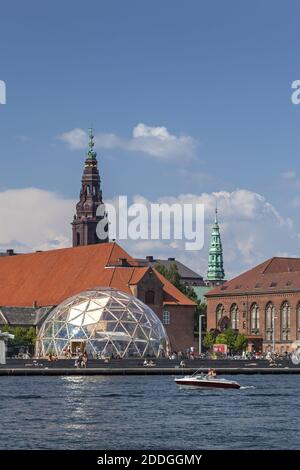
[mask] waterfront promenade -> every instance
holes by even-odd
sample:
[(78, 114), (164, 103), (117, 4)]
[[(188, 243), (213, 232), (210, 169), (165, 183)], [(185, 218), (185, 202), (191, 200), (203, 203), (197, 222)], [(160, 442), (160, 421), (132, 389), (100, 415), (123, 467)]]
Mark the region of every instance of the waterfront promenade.
[(163, 359), (155, 360), (155, 367), (144, 367), (142, 359), (117, 359), (106, 362), (103, 360), (89, 360), (87, 368), (75, 368), (75, 360), (71, 359), (63, 359), (53, 362), (45, 360), (37, 360), (35, 363), (32, 359), (27, 360), (19, 359), (8, 359), (6, 364), (0, 366), (0, 376), (15, 375), (43, 375), (48, 376), (71, 375), (176, 375), (189, 374), (193, 373), (197, 370), (206, 373), (208, 368), (214, 368), (219, 375), (248, 374), (300, 374), (300, 367), (294, 365), (291, 361), (286, 359), (277, 361), (276, 365), (270, 366), (268, 361), (263, 359), (255, 360), (233, 360), (229, 359), (217, 360), (203, 359), (187, 360), (184, 368), (179, 367), (179, 361)]

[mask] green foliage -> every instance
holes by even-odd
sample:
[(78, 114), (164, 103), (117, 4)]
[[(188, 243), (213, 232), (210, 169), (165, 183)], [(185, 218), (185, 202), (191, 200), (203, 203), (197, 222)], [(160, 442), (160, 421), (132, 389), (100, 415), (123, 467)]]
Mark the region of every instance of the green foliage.
[(230, 352), (234, 353), (239, 352), (241, 352), (246, 349), (248, 342), (248, 341), (247, 337), (243, 334), (239, 333), (236, 331), (229, 328), (228, 328), (217, 336), (216, 340), (216, 344), (227, 344), (228, 347)]
[(0, 330), (10, 333), (14, 335), (16, 337), (12, 340), (8, 340), (10, 344), (16, 346), (34, 346), (36, 341), (36, 332), (34, 327), (21, 327), (17, 326), (15, 327), (6, 325), (0, 328), (2, 329)]
[(241, 333), (237, 335), (235, 342), (235, 350), (236, 352), (240, 352), (244, 351), (247, 348), (248, 342), (247, 336)]
[(215, 341), (215, 337), (213, 332), (211, 331), (207, 331), (203, 339), (203, 346), (208, 349), (211, 349)]

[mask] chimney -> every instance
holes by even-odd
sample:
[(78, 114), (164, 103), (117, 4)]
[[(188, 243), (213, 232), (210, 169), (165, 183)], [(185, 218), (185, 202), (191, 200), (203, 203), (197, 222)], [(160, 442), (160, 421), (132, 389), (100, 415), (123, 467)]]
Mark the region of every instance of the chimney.
[(13, 256), (14, 254), (14, 249), (7, 249), (6, 252), (7, 256)]
[(175, 258), (173, 257), (169, 257), (168, 260), (171, 261), (175, 261)]
[(146, 256), (146, 260), (149, 262), (153, 262), (154, 260), (153, 256), (149, 255), (151, 256), (147, 255), (149, 256)]
[(34, 300), (32, 306), (33, 308), (37, 308), (37, 302), (38, 301)]

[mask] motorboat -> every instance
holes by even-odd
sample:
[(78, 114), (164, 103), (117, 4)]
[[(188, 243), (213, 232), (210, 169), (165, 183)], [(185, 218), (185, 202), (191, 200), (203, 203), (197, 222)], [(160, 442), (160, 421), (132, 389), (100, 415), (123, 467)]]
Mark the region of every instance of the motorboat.
[(202, 374), (196, 374), (188, 376), (173, 379), (177, 384), (183, 387), (189, 388), (210, 389), (239, 389), (240, 385), (238, 382), (229, 380), (224, 378), (218, 378)]

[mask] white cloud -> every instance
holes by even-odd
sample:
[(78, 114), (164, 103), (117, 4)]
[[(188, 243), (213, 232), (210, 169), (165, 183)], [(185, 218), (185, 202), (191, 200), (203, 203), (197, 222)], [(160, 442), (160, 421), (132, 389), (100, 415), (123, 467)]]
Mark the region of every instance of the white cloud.
[(291, 170), (281, 173), (281, 177), (284, 179), (295, 179), (296, 177), (296, 172), (292, 170)]
[[(157, 158), (165, 160), (175, 160), (180, 158), (186, 161), (195, 157), (198, 143), (193, 137), (186, 135), (181, 135), (177, 136), (170, 133), (166, 127), (160, 126), (149, 126), (139, 122), (133, 129), (131, 138), (122, 138), (112, 133), (100, 133), (95, 136), (95, 147), (99, 149), (109, 149), (118, 148), (135, 152), (140, 152), (151, 156)], [(77, 128), (60, 135), (59, 139), (63, 141), (72, 149), (82, 149), (87, 147), (88, 135), (83, 129)]]
[(71, 228), (70, 224), (75, 205), (75, 201), (65, 198), (55, 193), (35, 188), (26, 188), (24, 189), (8, 190), (0, 193), (0, 218), (2, 221), (0, 232), (0, 249), (5, 250), (9, 247), (21, 252), (36, 250), (44, 250), (69, 246), (71, 242)]
[(293, 170), (289, 170), (280, 174), (281, 177), (285, 182), (287, 184), (292, 188), (296, 188), (299, 189), (300, 187), (300, 180), (297, 176), (297, 173)]
[(63, 141), (67, 144), (70, 149), (75, 150), (85, 148), (87, 145), (88, 138), (87, 134), (84, 130), (79, 128), (76, 128), (68, 132), (64, 133), (59, 136), (59, 139)]

